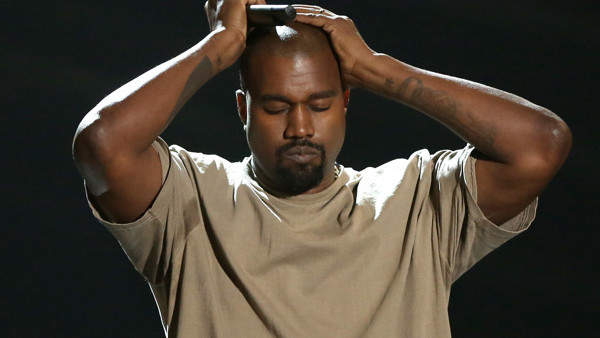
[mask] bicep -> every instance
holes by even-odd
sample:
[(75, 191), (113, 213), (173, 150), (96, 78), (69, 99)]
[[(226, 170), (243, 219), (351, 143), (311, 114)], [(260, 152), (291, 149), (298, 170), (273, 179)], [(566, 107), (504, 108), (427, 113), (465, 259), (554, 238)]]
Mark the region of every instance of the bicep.
[(95, 203), (107, 219), (115, 222), (124, 223), (132, 222), (142, 216), (151, 205), (160, 190), (162, 183), (162, 173), (160, 157), (156, 150), (151, 146), (137, 156), (118, 155), (110, 161), (92, 171), (84, 176), (88, 190)]

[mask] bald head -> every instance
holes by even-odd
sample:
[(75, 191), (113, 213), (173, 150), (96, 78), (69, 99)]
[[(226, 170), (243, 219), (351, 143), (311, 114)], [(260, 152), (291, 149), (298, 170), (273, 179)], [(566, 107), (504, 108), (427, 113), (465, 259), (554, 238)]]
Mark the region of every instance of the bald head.
[[(248, 34), (244, 52), (240, 58), (240, 85), (242, 90), (246, 91), (249, 82), (248, 73), (249, 67), (256, 66), (256, 62), (260, 62), (260, 55), (269, 55), (283, 57), (312, 56), (322, 53), (325, 56), (335, 55), (332, 49), (329, 38), (324, 31), (316, 27), (296, 22), (290, 22), (282, 26), (277, 26), (257, 27)], [(335, 67), (339, 68), (339, 64), (336, 62)]]

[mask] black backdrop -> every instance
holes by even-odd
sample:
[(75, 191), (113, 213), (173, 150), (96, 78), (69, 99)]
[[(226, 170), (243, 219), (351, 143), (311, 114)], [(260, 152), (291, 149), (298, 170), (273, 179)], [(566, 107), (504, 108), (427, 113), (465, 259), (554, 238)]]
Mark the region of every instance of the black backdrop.
[[(70, 155), (70, 142), (80, 118), (104, 96), (138, 74), (190, 47), (208, 33), (202, 2), (188, 0), (174, 1), (95, 0), (64, 2), (22, 1), (0, 4), (2, 47), (0, 51), (2, 87), (0, 113), (2, 144), (1, 239), (2, 257), (0, 337), (54, 336), (69, 337), (162, 337), (158, 312), (148, 288), (109, 233), (93, 220), (85, 201), (81, 182)], [(599, 311), (598, 231), (596, 225), (599, 213), (598, 145), (598, 98), (600, 11), (596, 1), (474, 1), (310, 1), (352, 18), (370, 47), (419, 67), (477, 81), (515, 93), (556, 112), (573, 128), (574, 146), (568, 162), (541, 197), (538, 217), (531, 229), (491, 254), (455, 283), (449, 308), (453, 332), (456, 337), (513, 337), (600, 336)], [(439, 149), (463, 147), (462, 142), (445, 128), (414, 111), (361, 90), (353, 90), (349, 112), (347, 140), (339, 162), (357, 168), (376, 165), (396, 157), (405, 157), (419, 148)], [(232, 68), (212, 80), (185, 107), (163, 136), (168, 142), (235, 160), (249, 154), (235, 109), (236, 72)]]

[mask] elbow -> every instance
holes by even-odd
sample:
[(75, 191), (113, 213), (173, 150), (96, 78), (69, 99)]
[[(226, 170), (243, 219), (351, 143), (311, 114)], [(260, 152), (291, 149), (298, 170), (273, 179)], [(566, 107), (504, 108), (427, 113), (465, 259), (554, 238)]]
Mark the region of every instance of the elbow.
[(106, 132), (101, 122), (97, 120), (91, 123), (86, 123), (87, 115), (79, 126), (75, 134), (72, 145), (72, 154), (75, 161), (78, 165), (83, 162), (88, 162), (90, 159), (102, 157), (102, 155), (109, 153), (106, 149)]
[(102, 168), (106, 168), (115, 157), (116, 153), (114, 148), (110, 131), (111, 129), (106, 120), (99, 118), (100, 114), (92, 111), (82, 120), (75, 134), (72, 145), (72, 155), (76, 164), (84, 179), (91, 179), (103, 171)]
[(112, 151), (109, 140), (110, 138), (107, 128), (103, 122), (96, 120), (92, 123), (86, 123), (85, 117), (76, 131), (72, 145), (72, 153), (76, 166), (85, 182), (88, 190), (94, 196), (99, 196), (108, 190), (108, 181), (106, 176), (109, 168), (114, 161), (116, 156), (114, 151)]
[(547, 138), (546, 142), (548, 146), (547, 152), (548, 159), (550, 163), (557, 170), (563, 165), (571, 149), (572, 143), (572, 132), (566, 123), (561, 119), (556, 116), (548, 134), (550, 134)]
[(572, 134), (570, 129), (566, 123), (552, 112), (545, 115), (549, 117), (540, 129), (536, 134), (539, 135), (538, 142), (538, 146), (534, 147), (535, 151), (529, 152), (527, 164), (528, 171), (538, 178), (549, 180), (555, 175), (565, 162), (571, 149), (572, 141)]

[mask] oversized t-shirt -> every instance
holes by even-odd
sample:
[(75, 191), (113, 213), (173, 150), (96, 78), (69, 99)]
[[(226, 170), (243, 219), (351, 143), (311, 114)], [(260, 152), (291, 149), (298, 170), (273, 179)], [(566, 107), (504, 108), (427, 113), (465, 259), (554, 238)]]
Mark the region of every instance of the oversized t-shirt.
[(376, 167), (358, 171), (343, 167), (337, 180), (323, 192), (284, 198), (276, 197), (263, 189), (252, 174), (249, 158), (233, 163), (217, 156), (189, 152), (178, 146), (168, 146), (159, 138), (153, 145), (160, 155), (163, 171), (163, 185), (150, 209), (137, 221), (125, 225), (107, 222), (94, 208), (94, 214), (118, 240), (134, 266), (148, 282), (157, 302), (165, 332), (170, 337), (445, 337), (451, 335), (447, 310), (451, 283), (489, 252), (528, 227), (535, 214), (536, 201), (507, 223), (497, 227), (486, 219), (476, 204), (475, 159), (470, 156), (472, 146), (456, 151), (441, 151), (432, 155), (424, 149), (405, 159), (397, 159)]

